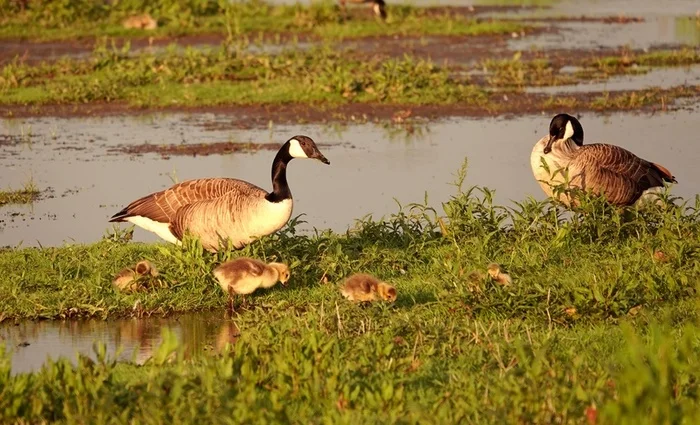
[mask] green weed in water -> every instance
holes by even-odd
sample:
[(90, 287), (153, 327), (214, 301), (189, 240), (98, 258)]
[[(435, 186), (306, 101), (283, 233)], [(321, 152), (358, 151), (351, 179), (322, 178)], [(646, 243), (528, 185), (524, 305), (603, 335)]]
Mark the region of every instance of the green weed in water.
[(0, 191), (0, 207), (9, 204), (26, 204), (31, 203), (39, 197), (40, 192), (32, 180), (25, 184), (23, 188), (18, 190), (14, 190)]

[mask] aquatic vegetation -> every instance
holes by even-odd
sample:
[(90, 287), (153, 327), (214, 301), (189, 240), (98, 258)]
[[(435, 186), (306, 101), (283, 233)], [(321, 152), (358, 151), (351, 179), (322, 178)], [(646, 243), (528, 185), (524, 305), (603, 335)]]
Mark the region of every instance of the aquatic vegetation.
[(573, 84), (578, 81), (573, 75), (560, 73), (552, 64), (549, 60), (543, 59), (536, 59), (528, 61), (523, 61), (521, 52), (517, 52), (512, 59), (506, 60), (499, 60), (489, 59), (482, 62), (481, 66), (483, 70), (487, 75), (486, 79), (491, 86), (521, 89), (527, 86), (552, 86), (569, 84)]
[(26, 183), (22, 189), (12, 190), (0, 191), (0, 207), (9, 204), (26, 204), (31, 203), (36, 200), (40, 193), (40, 192), (32, 180)]
[(647, 53), (638, 53), (627, 51), (622, 52), (620, 56), (612, 56), (592, 59), (585, 62), (585, 66), (607, 74), (616, 74), (633, 72), (635, 67), (662, 67), (691, 65), (700, 63), (700, 53), (693, 49), (687, 48), (682, 49), (664, 50), (654, 51)]
[[(411, 56), (395, 59), (366, 58), (334, 49), (332, 45), (324, 45), (306, 51), (288, 50), (279, 54), (249, 53), (243, 45), (225, 43), (217, 48), (204, 50), (189, 48), (180, 53), (174, 45), (162, 53), (132, 52), (128, 43), (120, 48), (99, 43), (88, 60), (62, 60), (29, 65), (18, 60), (9, 63), (0, 70), (0, 105), (22, 105), (119, 103), (141, 108), (193, 107), (214, 105), (307, 104), (332, 106), (353, 103), (407, 105), (469, 105), (495, 111), (513, 106), (502, 102), (503, 90), (518, 94), (527, 85), (554, 85), (577, 82), (579, 77), (561, 74), (546, 60), (523, 61), (519, 55), (508, 61), (487, 61), (480, 65), (489, 72), (485, 78), (460, 76), (451, 69)], [(616, 109), (638, 109), (653, 105), (664, 108), (678, 98), (696, 96), (698, 88), (690, 85), (666, 89), (650, 89), (617, 93), (614, 101), (581, 94), (571, 100), (532, 96), (525, 101), (546, 110), (566, 101), (581, 109), (607, 110)]]
[(183, 54), (169, 53), (161, 55), (142, 53), (132, 57), (129, 46), (117, 49), (102, 45), (97, 47), (90, 61), (66, 60), (34, 66), (15, 63), (5, 66), (0, 74), (0, 104), (82, 103), (126, 101), (139, 106), (152, 106), (313, 102), (345, 103), (349, 102), (428, 103), (478, 102), (486, 99), (483, 91), (464, 81), (453, 79), (447, 70), (427, 61), (409, 57), (389, 60), (349, 58), (327, 46), (307, 51), (289, 51), (279, 55), (249, 54), (225, 45), (218, 49), (203, 51), (189, 48)]

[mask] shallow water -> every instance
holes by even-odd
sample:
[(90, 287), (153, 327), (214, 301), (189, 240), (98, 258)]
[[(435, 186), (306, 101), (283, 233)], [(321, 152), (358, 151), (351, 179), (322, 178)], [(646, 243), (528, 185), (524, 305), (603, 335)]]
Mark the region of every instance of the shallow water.
[(208, 352), (221, 352), (227, 343), (234, 344), (240, 332), (236, 324), (222, 313), (200, 313), (167, 318), (140, 318), (103, 321), (99, 320), (49, 321), (25, 321), (18, 324), (0, 324), (0, 341), (12, 354), (12, 373), (31, 372), (41, 368), (48, 358), (57, 359), (62, 356), (75, 362), (79, 353), (95, 360), (94, 342), (104, 342), (108, 356), (123, 361), (132, 361), (141, 365), (151, 357), (162, 341), (162, 330), (167, 329), (173, 333), (184, 347), (186, 355), (196, 355)]
[[(30, 177), (40, 189), (51, 188), (51, 196), (27, 206), (11, 205), (0, 208), (0, 245), (47, 246), (60, 244), (64, 241), (95, 242), (110, 228), (109, 217), (131, 201), (171, 185), (174, 176), (181, 181), (193, 178), (227, 176), (245, 179), (269, 190), (273, 151), (192, 157), (174, 156), (166, 159), (156, 154), (133, 156), (108, 151), (117, 144), (164, 143), (196, 143), (233, 140), (243, 142), (282, 142), (295, 134), (307, 134), (319, 142), (332, 144), (321, 149), (331, 162), (330, 167), (316, 161), (296, 160), (289, 166), (288, 177), (295, 201), (294, 215), (305, 213), (303, 229), (327, 228), (342, 232), (365, 214), (373, 214), (375, 218), (398, 211), (395, 199), (403, 204), (423, 201), (426, 191), (430, 205), (438, 207), (455, 193), (454, 174), (466, 157), (469, 161), (467, 185), (484, 185), (496, 190), (496, 202), (506, 204), (533, 196), (540, 199), (544, 197), (530, 172), (529, 155), (534, 143), (545, 134), (551, 115), (524, 116), (512, 119), (446, 119), (432, 122), (411, 135), (399, 129), (389, 130), (377, 124), (350, 125), (338, 128), (316, 125), (277, 126), (269, 130), (232, 130), (203, 124), (228, 120), (225, 115), (199, 114), (172, 114), (146, 117), (62, 118), (38, 118), (0, 121), (0, 134), (32, 134), (30, 141), (4, 147), (0, 159), (0, 179), (6, 187), (21, 187)], [(700, 153), (696, 135), (700, 133), (696, 109), (654, 114), (620, 113), (605, 115), (587, 113), (581, 117), (588, 143), (603, 141), (622, 145), (642, 157), (659, 163), (672, 170), (680, 183), (672, 188), (675, 194), (692, 198), (697, 192), (696, 181), (700, 180), (700, 170), (694, 160)], [(158, 238), (138, 228), (133, 236), (136, 241), (154, 241)]]

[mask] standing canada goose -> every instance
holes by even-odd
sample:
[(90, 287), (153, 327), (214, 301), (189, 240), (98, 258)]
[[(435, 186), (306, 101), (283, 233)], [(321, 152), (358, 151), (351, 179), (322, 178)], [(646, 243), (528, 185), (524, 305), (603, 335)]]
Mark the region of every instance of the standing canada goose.
[(504, 286), (509, 286), (512, 282), (510, 275), (504, 273), (500, 265), (495, 263), (490, 263), (487, 269), (488, 274), (491, 278), (491, 279), (500, 284)]
[(341, 288), (341, 293), (347, 300), (362, 302), (369, 302), (379, 300), (385, 300), (391, 302), (395, 301), (397, 294), (396, 290), (393, 286), (381, 281), (370, 275), (362, 273), (358, 273), (351, 276), (345, 281)]
[[(580, 122), (574, 117), (567, 114), (558, 114), (551, 121), (548, 135), (539, 140), (532, 150), (531, 159), (531, 166), (535, 177), (546, 194), (552, 198), (555, 186), (566, 183), (565, 176), (568, 168), (568, 183), (570, 188), (576, 188), (604, 195), (609, 203), (619, 206), (632, 205), (649, 189), (664, 186), (664, 182), (678, 183), (670, 171), (658, 164), (647, 161), (620, 147), (607, 144), (599, 144), (583, 145), (584, 132)], [(573, 201), (563, 194), (559, 199), (569, 206)]]
[(239, 258), (237, 259), (228, 261), (215, 268), (213, 273), (223, 291), (229, 295), (231, 310), (233, 310), (233, 297), (236, 295), (247, 295), (259, 288), (269, 288), (275, 285), (278, 281), (285, 285), (291, 275), (287, 265), (273, 262), (268, 264), (258, 260), (249, 258)]
[(347, 16), (346, 7), (347, 2), (358, 4), (364, 4), (368, 3), (371, 4), (372, 9), (375, 15), (379, 17), (383, 20), (386, 20), (387, 16), (386, 9), (386, 5), (384, 0), (340, 0), (341, 8), (344, 16)]
[(177, 184), (165, 190), (148, 195), (133, 202), (113, 216), (109, 221), (114, 222), (128, 221), (146, 230), (153, 232), (168, 242), (179, 243), (186, 232), (199, 238), (204, 248), (210, 251), (217, 251), (224, 240), (229, 239), (236, 249), (240, 249), (257, 238), (274, 233), (285, 225), (291, 216), (293, 205), (292, 195), (286, 179), (287, 164), (294, 158), (314, 158), (326, 164), (330, 164), (310, 137), (300, 135), (291, 138), (280, 148), (272, 164), (272, 181), (273, 191), (269, 193), (261, 188), (245, 181), (229, 178), (210, 178), (191, 180)]
[(138, 287), (139, 279), (144, 276), (156, 277), (158, 276), (158, 272), (153, 264), (147, 260), (139, 261), (134, 268), (126, 268), (119, 272), (113, 281), (113, 286), (122, 291), (129, 292), (136, 290)]

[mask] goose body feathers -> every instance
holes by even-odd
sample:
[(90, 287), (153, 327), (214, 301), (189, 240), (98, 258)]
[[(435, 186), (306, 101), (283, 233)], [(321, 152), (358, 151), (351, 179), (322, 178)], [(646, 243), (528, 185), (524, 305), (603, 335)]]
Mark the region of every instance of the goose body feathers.
[[(550, 125), (550, 134), (539, 140), (533, 148), (531, 156), (531, 166), (535, 177), (545, 193), (549, 196), (554, 196), (554, 187), (563, 184), (568, 180), (569, 187), (577, 188), (602, 195), (613, 205), (633, 205), (647, 190), (664, 186), (664, 182), (677, 183), (675, 177), (663, 166), (640, 158), (631, 152), (618, 146), (607, 144), (600, 144), (583, 145), (583, 130), (577, 119), (563, 113), (555, 117)], [(562, 194), (559, 199), (570, 205), (572, 200)]]
[(319, 152), (313, 140), (304, 136), (295, 136), (282, 146), (273, 162), (272, 171), (273, 192), (269, 192), (246, 181), (230, 178), (209, 178), (186, 181), (134, 201), (111, 218), (111, 222), (130, 222), (156, 234), (163, 239), (172, 243), (179, 243), (187, 232), (198, 237), (206, 250), (215, 251), (222, 246), (222, 242), (229, 240), (235, 248), (240, 249), (257, 238), (273, 233), (283, 227), (291, 216), (293, 205), (292, 195), (286, 180), (286, 167), (291, 158), (314, 158), (328, 164), (328, 160)]

